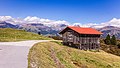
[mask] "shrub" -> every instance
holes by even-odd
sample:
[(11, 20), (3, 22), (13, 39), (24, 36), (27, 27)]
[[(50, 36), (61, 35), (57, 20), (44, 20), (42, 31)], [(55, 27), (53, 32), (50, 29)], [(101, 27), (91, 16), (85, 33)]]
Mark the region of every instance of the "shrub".
[(55, 40), (62, 40), (62, 37), (58, 36), (49, 36), (49, 38), (53, 38)]
[(110, 45), (111, 43), (110, 39), (110, 35), (108, 34), (105, 40), (104, 39), (105, 44)]
[(120, 43), (117, 44), (118, 48), (120, 48)]

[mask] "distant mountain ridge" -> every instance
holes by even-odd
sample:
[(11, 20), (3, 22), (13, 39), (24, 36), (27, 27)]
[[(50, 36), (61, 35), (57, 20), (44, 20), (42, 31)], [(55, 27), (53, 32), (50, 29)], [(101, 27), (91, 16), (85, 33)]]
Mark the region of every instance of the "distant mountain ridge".
[[(58, 33), (67, 26), (71, 25), (66, 21), (62, 20), (63, 21), (58, 20), (58, 21), (46, 19), (35, 17), (33, 17), (29, 16), (23, 19), (19, 18), (13, 18), (9, 16), (0, 16), (0, 28), (9, 28), (20, 29), (25, 30), (30, 32), (39, 33), (45, 35), (59, 35)], [(82, 25), (79, 23), (74, 24), (74, 26), (76, 26), (85, 27), (83, 26), (87, 27), (94, 28), (102, 32), (103, 34), (102, 36), (103, 38), (106, 37), (107, 34), (114, 35), (118, 38), (120, 39), (120, 26), (119, 28), (120, 24), (119, 26), (120, 22), (120, 19), (117, 19), (116, 18), (112, 19), (110, 22), (99, 24), (92, 24)]]
[[(70, 24), (66, 21), (62, 20), (56, 20), (58, 21), (54, 20), (44, 19), (43, 18), (35, 17), (36, 16), (33, 17), (29, 16), (23, 19), (21, 18), (14, 18), (10, 16), (0, 16), (0, 20), (1, 26), (0, 28), (14, 28), (26, 30), (26, 31), (38, 33), (38, 32), (45, 35), (50, 34), (54, 35), (58, 35), (58, 32), (64, 28)], [(2, 25), (4, 22), (4, 26)]]
[(102, 32), (103, 33), (102, 37), (105, 38), (107, 35), (108, 34), (112, 35), (110, 36), (115, 35), (119, 40), (120, 38), (120, 28), (119, 27), (109, 26), (105, 26), (105, 27), (97, 29), (98, 30)]
[(19, 26), (8, 23), (4, 21), (2, 22), (0, 22), (0, 28), (18, 28)]
[(16, 24), (16, 25), (9, 23), (5, 21), (1, 22), (0, 23), (0, 28), (9, 28), (20, 29), (25, 30), (29, 32), (31, 32), (38, 33), (38, 32), (44, 35), (50, 34), (53, 35), (58, 35), (59, 31), (65, 28), (67, 25), (63, 24), (62, 24), (55, 26), (50, 26), (52, 27), (48, 26), (44, 25), (45, 24), (37, 23), (26, 23), (22, 24), (24, 23), (20, 24)]
[[(25, 30), (29, 32), (39, 33), (37, 32), (39, 32), (44, 35), (60, 35), (58, 33), (68, 25), (62, 24), (58, 26), (60, 27), (49, 27), (39, 23), (35, 23), (25, 24), (14, 25), (6, 22), (4, 21), (5, 22), (0, 22), (0, 28), (12, 28)], [(102, 37), (105, 38), (107, 34), (114, 35), (118, 38), (120, 39), (120, 28), (118, 27), (110, 26), (106, 26), (102, 28), (97, 28), (97, 30), (103, 33)]]

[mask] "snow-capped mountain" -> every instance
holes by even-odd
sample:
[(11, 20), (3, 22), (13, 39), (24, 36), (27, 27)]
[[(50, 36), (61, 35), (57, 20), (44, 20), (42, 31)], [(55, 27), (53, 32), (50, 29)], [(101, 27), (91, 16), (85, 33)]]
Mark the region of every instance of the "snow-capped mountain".
[(69, 23), (67, 21), (61, 20), (56, 21), (54, 20), (45, 19), (37, 17), (34, 16), (34, 17), (29, 16), (23, 19), (21, 18), (14, 18), (10, 16), (0, 16), (0, 21), (6, 21), (7, 22), (15, 25), (20, 24), (29, 24), (33, 23), (42, 24), (49, 27), (57, 27), (63, 25), (61, 24), (69, 25)]
[(25, 18), (24, 21), (28, 23), (38, 23), (42, 24), (46, 26), (52, 27), (57, 26), (63, 24), (68, 25), (70, 24), (66, 21), (62, 20), (63, 21), (58, 20), (58, 21), (46, 19), (35, 17), (34, 17), (29, 16)]
[[(62, 20), (63, 21), (59, 20), (57, 21), (55, 20), (45, 19), (37, 17), (34, 16), (34, 17), (29, 16), (25, 18), (14, 18), (10, 16), (0, 16), (0, 28), (11, 28), (22, 29), (28, 31), (37, 33), (40, 32), (40, 33), (45, 35), (48, 34), (52, 34), (56, 35), (63, 29), (67, 26), (71, 24), (70, 23), (66, 21)], [(114, 18), (113, 19), (107, 22), (99, 24), (93, 23), (83, 24), (79, 23), (75, 23), (72, 25), (76, 26), (85, 27), (89, 27), (97, 29), (102, 32), (104, 33), (103, 36), (104, 38), (108, 33), (112, 35), (115, 34), (119, 39), (120, 35), (120, 19)]]
[[(33, 16), (29, 16), (25, 18), (14, 18), (10, 16), (0, 16), (0, 21), (5, 21), (12, 24), (16, 25), (20, 24), (18, 25), (25, 24), (33, 24), (34, 23), (39, 24), (43, 24), (45, 26), (52, 27), (56, 28), (54, 27), (60, 27), (62, 25), (70, 25), (70, 23), (66, 21), (62, 20), (57, 20), (59, 21), (53, 20), (40, 18), (35, 16), (31, 17)], [(94, 23), (83, 24), (79, 23), (73, 23), (73, 25), (78, 25), (82, 27), (86, 27), (97, 28), (101, 28), (107, 26), (111, 26), (120, 27), (120, 19), (114, 18), (113, 19), (107, 22), (102, 23), (98, 24)]]
[(2, 22), (0, 22), (0, 28), (18, 28), (19, 26), (11, 24), (12, 23), (8, 23), (4, 21)]
[(107, 22), (102, 23), (98, 24), (94, 23), (83, 24), (79, 23), (75, 23), (72, 25), (76, 25), (74, 26), (78, 25), (82, 27), (86, 27), (97, 28), (95, 29), (100, 28), (102, 28), (106, 26), (109, 26), (120, 27), (120, 19), (114, 18), (113, 19)]
[(20, 18), (14, 18), (10, 16), (0, 16), (0, 22), (4, 22), (3, 21), (7, 22), (11, 24), (18, 25), (16, 24), (24, 23), (24, 21)]
[(106, 26), (102, 28), (97, 29), (103, 33), (102, 37), (105, 38), (109, 33), (111, 36), (114, 35), (116, 36), (116, 38), (120, 39), (120, 28), (119, 27), (111, 26)]
[(94, 24), (89, 27), (96, 28), (102, 28), (106, 26), (111, 26), (118, 27), (119, 29), (120, 25), (120, 19), (114, 18), (113, 19), (107, 22), (98, 24)]
[[(6, 28), (4, 27), (9, 28), (16, 28), (17, 27), (19, 29), (23, 29), (27, 31), (38, 33), (39, 32), (42, 34), (56, 34), (61, 30), (63, 29), (68, 25), (70, 24), (68, 22), (63, 20), (63, 21), (58, 20), (58, 21), (46, 19), (41, 18), (37, 17), (33, 17), (29, 16), (23, 19), (21, 18), (14, 18), (10, 16), (0, 16), (0, 24), (2, 29), (3, 27)], [(4, 26), (2, 25), (4, 22)], [(6, 23), (8, 24), (5, 24)]]

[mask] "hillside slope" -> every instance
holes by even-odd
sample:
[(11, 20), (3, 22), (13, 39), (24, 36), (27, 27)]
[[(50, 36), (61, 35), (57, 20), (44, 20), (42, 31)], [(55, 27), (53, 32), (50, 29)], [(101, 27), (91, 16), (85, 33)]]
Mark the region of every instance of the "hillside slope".
[(9, 28), (0, 28), (0, 41), (16, 41), (29, 40), (44, 40), (48, 39), (46, 40), (51, 39), (34, 33), (23, 31), (25, 30), (20, 30)]
[(28, 66), (29, 64), (28, 68), (40, 68), (38, 67), (43, 68), (120, 68), (120, 57), (118, 56), (113, 55), (105, 52), (103, 51), (98, 52), (86, 51), (80, 50), (73, 48), (65, 46), (64, 46), (59, 42), (49, 42), (45, 43), (39, 43), (33, 46), (30, 50), (28, 57)]

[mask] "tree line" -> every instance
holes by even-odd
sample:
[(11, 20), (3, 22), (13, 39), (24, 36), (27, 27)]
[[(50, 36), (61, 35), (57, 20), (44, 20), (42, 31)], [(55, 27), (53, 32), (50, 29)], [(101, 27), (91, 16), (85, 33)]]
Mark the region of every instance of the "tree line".
[(110, 36), (109, 34), (108, 34), (105, 39), (105, 41), (104, 39), (105, 44), (110, 45), (117, 45), (120, 49), (120, 43), (118, 43), (116, 38), (115, 35)]

